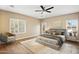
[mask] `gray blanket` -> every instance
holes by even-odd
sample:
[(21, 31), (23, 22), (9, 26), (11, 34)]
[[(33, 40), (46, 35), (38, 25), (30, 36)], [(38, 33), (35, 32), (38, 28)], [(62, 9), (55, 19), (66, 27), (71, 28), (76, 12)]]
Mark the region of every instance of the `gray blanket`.
[(61, 46), (62, 46), (63, 42), (63, 39), (61, 37), (48, 35), (46, 34), (42, 34), (44, 35), (40, 35), (47, 38), (53, 39), (58, 41), (58, 45)]

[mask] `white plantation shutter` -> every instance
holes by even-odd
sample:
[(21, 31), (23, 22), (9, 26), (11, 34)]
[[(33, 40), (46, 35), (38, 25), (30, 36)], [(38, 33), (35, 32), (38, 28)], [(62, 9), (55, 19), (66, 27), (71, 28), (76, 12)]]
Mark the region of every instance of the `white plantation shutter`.
[(10, 18), (10, 32), (15, 34), (19, 34), (26, 33), (26, 21), (22, 19)]

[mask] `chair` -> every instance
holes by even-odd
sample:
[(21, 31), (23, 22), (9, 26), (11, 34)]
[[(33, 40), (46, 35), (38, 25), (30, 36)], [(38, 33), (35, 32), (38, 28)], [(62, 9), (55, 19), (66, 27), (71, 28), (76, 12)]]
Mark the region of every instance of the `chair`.
[(4, 44), (12, 42), (16, 41), (15, 40), (15, 35), (12, 34), (7, 32), (8, 33), (4, 34), (0, 33), (0, 44)]

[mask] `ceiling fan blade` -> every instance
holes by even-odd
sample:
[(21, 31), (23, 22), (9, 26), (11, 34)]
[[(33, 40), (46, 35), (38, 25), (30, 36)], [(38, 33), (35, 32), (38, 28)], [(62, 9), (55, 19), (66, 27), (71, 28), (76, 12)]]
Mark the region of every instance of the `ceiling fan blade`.
[(43, 10), (35, 10), (35, 12), (41, 12)]
[(43, 11), (45, 10), (43, 6), (41, 4), (40, 8), (41, 7)]
[(47, 11), (45, 12), (51, 13), (51, 11)]
[(51, 7), (45, 10), (49, 10), (55, 7)]

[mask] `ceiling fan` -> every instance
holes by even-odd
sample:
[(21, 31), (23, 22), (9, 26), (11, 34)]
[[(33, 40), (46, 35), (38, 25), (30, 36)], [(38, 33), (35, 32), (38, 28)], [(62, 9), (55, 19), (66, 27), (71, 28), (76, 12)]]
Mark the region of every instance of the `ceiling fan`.
[(46, 9), (43, 5), (40, 5), (40, 6), (42, 10), (35, 10), (35, 12), (41, 12), (42, 15), (43, 13), (44, 12), (51, 13), (51, 11), (49, 11), (55, 7), (50, 7)]

